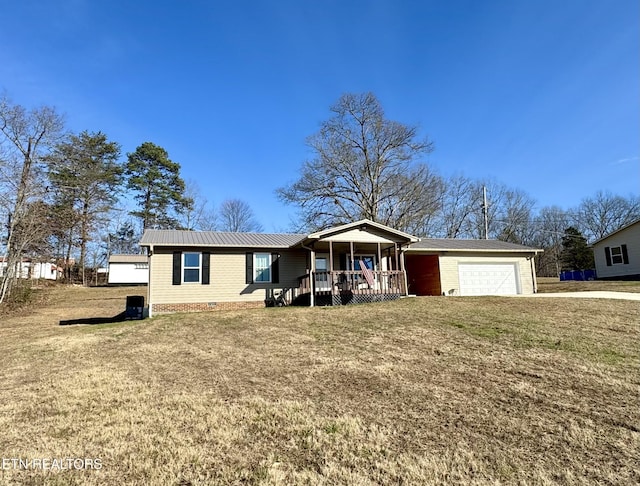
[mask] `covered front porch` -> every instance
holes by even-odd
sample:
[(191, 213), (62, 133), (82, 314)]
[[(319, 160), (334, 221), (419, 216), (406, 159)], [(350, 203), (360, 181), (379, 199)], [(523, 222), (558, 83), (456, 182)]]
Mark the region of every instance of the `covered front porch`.
[(297, 302), (303, 305), (340, 305), (391, 300), (407, 295), (407, 282), (404, 252), (409, 243), (417, 239), (412, 236), (370, 221), (361, 221), (310, 235), (300, 246), (308, 251), (306, 274), (298, 276)]
[(352, 303), (360, 303), (393, 300), (406, 295), (405, 272), (401, 271), (372, 271), (369, 283), (362, 271), (316, 271), (299, 277), (300, 284), (298, 290), (298, 295), (306, 300), (305, 296), (309, 296), (309, 305), (344, 305)]

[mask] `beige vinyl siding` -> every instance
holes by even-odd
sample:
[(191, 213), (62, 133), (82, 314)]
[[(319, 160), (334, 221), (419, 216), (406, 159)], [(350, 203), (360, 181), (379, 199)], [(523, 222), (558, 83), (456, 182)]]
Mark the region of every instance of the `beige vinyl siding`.
[[(622, 277), (640, 274), (640, 222), (639, 222), (609, 237), (594, 245), (594, 255), (596, 264), (597, 278), (609, 278)], [(623, 244), (627, 246), (629, 264), (614, 264), (607, 267), (604, 247), (617, 247)]]
[[(150, 298), (152, 304), (235, 302), (248, 302), (263, 301), (275, 290), (298, 287), (297, 278), (305, 273), (306, 265), (306, 256), (304, 251), (259, 249), (255, 252), (280, 253), (279, 270), (280, 274), (279, 283), (263, 283), (245, 284), (245, 251), (199, 248), (180, 249), (168, 248), (155, 249), (152, 259), (153, 270), (151, 275)], [(210, 252), (210, 285), (204, 285), (197, 283), (184, 283), (180, 285), (172, 285), (173, 259), (173, 251)]]
[(458, 266), (459, 263), (478, 263), (493, 264), (508, 263), (517, 264), (517, 270), (520, 278), (519, 289), (522, 294), (530, 294), (534, 293), (534, 285), (531, 266), (531, 262), (524, 256), (508, 256), (503, 253), (492, 254), (488, 253), (483, 253), (482, 255), (472, 256), (465, 254), (448, 253), (445, 255), (440, 255), (439, 259), (441, 283), (442, 292), (447, 294), (458, 295), (460, 290)]

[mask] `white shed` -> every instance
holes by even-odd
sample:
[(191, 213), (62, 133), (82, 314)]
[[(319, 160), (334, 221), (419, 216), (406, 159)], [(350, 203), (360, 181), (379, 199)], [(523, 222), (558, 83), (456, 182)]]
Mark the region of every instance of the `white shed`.
[(144, 284), (148, 284), (149, 280), (149, 265), (147, 255), (128, 255), (119, 254), (115, 255), (111, 255), (109, 259), (109, 267), (108, 284), (127, 284), (131, 285)]

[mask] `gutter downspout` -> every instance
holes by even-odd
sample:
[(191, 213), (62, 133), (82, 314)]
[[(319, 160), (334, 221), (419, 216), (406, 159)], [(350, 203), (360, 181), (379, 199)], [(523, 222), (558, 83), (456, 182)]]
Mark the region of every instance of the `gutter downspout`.
[(313, 248), (305, 246), (304, 243), (301, 243), (301, 247), (310, 251), (310, 272), (309, 277), (310, 283), (309, 281), (310, 287), (310, 307), (315, 307), (315, 294), (314, 283), (315, 261), (315, 252)]
[(535, 269), (535, 264), (534, 260), (536, 255), (537, 255), (537, 252), (534, 252), (534, 255), (530, 257), (529, 258), (531, 271), (533, 288), (533, 293), (536, 294), (538, 290), (537, 285), (537, 279)]
[(151, 273), (152, 265), (151, 259), (153, 255), (153, 245), (148, 246), (148, 294), (147, 298), (148, 312), (148, 316), (149, 318), (153, 317), (152, 310), (152, 304), (151, 300), (152, 290), (152, 277)]

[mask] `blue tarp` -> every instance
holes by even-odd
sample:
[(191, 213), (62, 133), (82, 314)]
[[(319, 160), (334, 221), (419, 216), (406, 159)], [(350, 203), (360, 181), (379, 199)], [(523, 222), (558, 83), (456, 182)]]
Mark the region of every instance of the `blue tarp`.
[(571, 280), (576, 281), (588, 281), (596, 279), (596, 271), (592, 269), (588, 270), (584, 270), (566, 271), (561, 272), (560, 276), (560, 280), (563, 281)]

